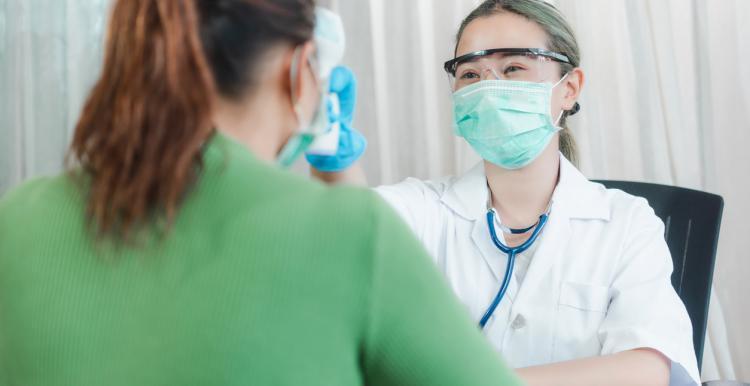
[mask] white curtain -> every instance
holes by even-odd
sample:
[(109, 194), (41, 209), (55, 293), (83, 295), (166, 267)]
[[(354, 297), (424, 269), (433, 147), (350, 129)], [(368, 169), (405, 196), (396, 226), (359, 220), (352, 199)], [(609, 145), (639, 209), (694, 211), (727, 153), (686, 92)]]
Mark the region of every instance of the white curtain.
[(24, 179), (32, 176), (52, 174), (60, 171), (66, 148), (82, 103), (100, 67), (102, 32), (107, 16), (108, 0), (0, 0), (0, 194)]
[[(580, 145), (583, 172), (593, 178), (641, 180), (683, 186), (722, 194), (726, 201), (703, 369), (703, 379), (737, 379), (750, 381), (750, 330), (743, 328), (750, 317), (750, 239), (743, 232), (743, 220), (750, 217), (750, 125), (750, 43), (750, 0), (556, 0), (577, 31), (583, 53), (587, 82), (582, 98), (583, 111), (570, 121)], [(470, 149), (452, 135), (450, 94), (442, 63), (452, 57), (457, 26), (479, 0), (320, 0), (341, 13), (350, 39), (346, 63), (355, 69), (360, 82), (360, 96), (355, 125), (371, 142), (363, 162), (371, 184), (394, 183), (408, 176), (430, 178), (462, 172), (479, 159)], [(100, 66), (102, 32), (109, 0), (0, 0), (0, 194), (27, 177), (58, 172), (82, 102)]]

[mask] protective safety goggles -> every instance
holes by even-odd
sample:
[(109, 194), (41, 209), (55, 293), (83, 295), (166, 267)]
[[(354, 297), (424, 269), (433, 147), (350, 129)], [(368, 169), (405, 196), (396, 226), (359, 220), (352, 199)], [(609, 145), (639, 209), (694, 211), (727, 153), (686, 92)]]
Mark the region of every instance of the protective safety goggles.
[(479, 81), (490, 79), (499, 79), (516, 81), (539, 82), (551, 81), (549, 68), (550, 62), (572, 64), (566, 55), (560, 53), (538, 48), (497, 48), (472, 52), (448, 61), (444, 65), (444, 69), (448, 73), (451, 89), (456, 90)]

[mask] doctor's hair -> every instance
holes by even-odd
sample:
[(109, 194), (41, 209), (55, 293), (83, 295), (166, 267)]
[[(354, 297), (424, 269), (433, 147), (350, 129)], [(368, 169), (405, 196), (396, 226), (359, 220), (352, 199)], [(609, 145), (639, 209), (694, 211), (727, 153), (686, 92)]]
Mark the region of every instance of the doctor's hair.
[(86, 192), (88, 223), (99, 236), (112, 236), (116, 239), (130, 241), (133, 231), (151, 224), (163, 224), (159, 231), (166, 231), (174, 221), (181, 203), (200, 175), (203, 163), (202, 154), (204, 145), (214, 134), (212, 101), (218, 96), (236, 101), (252, 90), (257, 80), (254, 74), (271, 48), (281, 44), (300, 45), (312, 38), (314, 26), (314, 0), (115, 0), (105, 42), (103, 69), (86, 102), (76, 128), (67, 158), (69, 172)]
[[(581, 55), (575, 34), (572, 28), (557, 8), (543, 0), (485, 0), (464, 19), (460, 26), (456, 39), (456, 46), (454, 54), (457, 54), (458, 45), (467, 26), (473, 21), (480, 18), (493, 16), (505, 12), (516, 14), (536, 23), (545, 31), (548, 37), (547, 49), (564, 54), (569, 58), (570, 64), (560, 62), (561, 69), (560, 78), (580, 65)], [(567, 124), (567, 118), (580, 110), (580, 106), (577, 102), (574, 108), (563, 113), (560, 124), (563, 129), (560, 133), (560, 150), (566, 158), (570, 160), (574, 165), (578, 165), (579, 156), (576, 142)]]

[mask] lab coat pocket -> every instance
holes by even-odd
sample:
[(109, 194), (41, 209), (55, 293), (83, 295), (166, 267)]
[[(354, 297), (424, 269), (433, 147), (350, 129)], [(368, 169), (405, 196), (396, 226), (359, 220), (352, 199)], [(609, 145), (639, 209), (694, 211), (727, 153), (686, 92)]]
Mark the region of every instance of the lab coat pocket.
[(606, 312), (609, 302), (609, 288), (602, 286), (576, 283), (572, 282), (564, 282), (562, 286), (559, 304), (562, 306), (572, 307), (583, 311), (602, 312)]
[(610, 292), (608, 287), (570, 282), (563, 282), (559, 300), (553, 360), (560, 361), (595, 355), (599, 355), (601, 350), (601, 343), (598, 336), (598, 330), (605, 317), (610, 300)]

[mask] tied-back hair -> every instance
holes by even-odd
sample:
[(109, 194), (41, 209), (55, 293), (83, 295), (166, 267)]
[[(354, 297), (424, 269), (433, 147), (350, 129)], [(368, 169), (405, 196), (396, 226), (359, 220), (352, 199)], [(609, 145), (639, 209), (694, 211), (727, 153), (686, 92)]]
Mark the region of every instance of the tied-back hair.
[(299, 45), (311, 38), (314, 25), (314, 0), (116, 0), (107, 33), (102, 74), (89, 95), (77, 125), (68, 157), (71, 172), (81, 172), (87, 193), (87, 215), (98, 234), (127, 239), (134, 229), (161, 219), (169, 226), (175, 219), (182, 201), (200, 175), (203, 145), (213, 136), (212, 103), (216, 95), (234, 99), (242, 98), (254, 85), (253, 71), (260, 63), (266, 50), (279, 43)]

